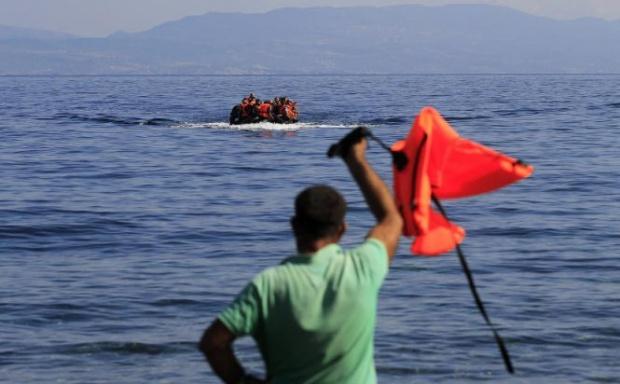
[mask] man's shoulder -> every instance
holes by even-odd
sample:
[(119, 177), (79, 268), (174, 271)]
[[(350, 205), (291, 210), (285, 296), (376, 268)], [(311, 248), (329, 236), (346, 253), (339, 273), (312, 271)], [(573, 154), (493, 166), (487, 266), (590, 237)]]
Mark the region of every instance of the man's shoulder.
[(346, 260), (350, 258), (358, 258), (383, 264), (383, 260), (387, 265), (387, 250), (385, 244), (380, 240), (373, 238), (367, 238), (364, 242), (351, 248), (343, 249), (339, 244), (333, 244), (324, 248), (316, 254), (312, 256), (304, 255), (295, 255), (284, 258), (279, 264), (268, 267), (261, 271), (253, 280), (254, 284), (275, 283), (281, 279), (286, 277), (298, 269), (304, 269), (313, 264), (310, 259), (315, 257), (321, 260), (331, 259), (332, 261), (341, 260), (346, 263)]
[(368, 254), (387, 255), (387, 249), (385, 245), (380, 239), (372, 238), (367, 238), (364, 242), (357, 246), (347, 251), (348, 253), (353, 254)]
[(256, 286), (259, 290), (263, 290), (277, 285), (283, 281), (289, 273), (292, 264), (288, 261), (295, 258), (295, 256), (291, 256), (284, 259), (279, 264), (268, 267), (259, 272), (252, 280), (251, 283)]
[(381, 241), (374, 238), (369, 238), (360, 245), (346, 252), (349, 255), (357, 273), (358, 277), (372, 282), (377, 288), (381, 285), (389, 269), (389, 260), (386, 245)]
[(278, 275), (280, 270), (281, 270), (281, 265), (276, 265), (265, 268), (261, 271), (252, 279), (252, 283), (256, 285), (261, 285), (263, 282), (273, 280)]

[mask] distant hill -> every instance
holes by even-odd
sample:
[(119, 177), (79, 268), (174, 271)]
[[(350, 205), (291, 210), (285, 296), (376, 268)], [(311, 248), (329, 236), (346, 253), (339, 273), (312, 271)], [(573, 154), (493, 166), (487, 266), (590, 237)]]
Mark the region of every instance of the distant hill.
[(30, 31), (21, 36), (17, 31), (7, 33), (0, 29), (0, 74), (255, 74), (390, 73), (620, 73), (620, 23), (594, 19), (563, 21), (534, 16), (503, 7), (476, 5), (455, 5), (436, 7), (409, 5), (384, 7), (318, 8), (286, 8), (260, 14), (210, 13), (165, 23), (147, 31), (136, 33), (116, 33), (106, 38), (44, 37)]
[(17, 27), (0, 25), (0, 40), (48, 40), (63, 39), (74, 38), (75, 36), (66, 33), (56, 32), (45, 30), (32, 29)]

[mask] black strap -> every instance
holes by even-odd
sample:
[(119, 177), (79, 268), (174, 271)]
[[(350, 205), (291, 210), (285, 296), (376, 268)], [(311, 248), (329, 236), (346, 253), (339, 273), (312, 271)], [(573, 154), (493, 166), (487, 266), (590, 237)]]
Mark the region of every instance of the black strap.
[(368, 129), (365, 134), (372, 139), (380, 145), (384, 149), (391, 154), (393, 162), (397, 169), (402, 171), (407, 164), (408, 160), (406, 154), (399, 152), (392, 151), (390, 147), (388, 146), (381, 140), (377, 137)]
[[(497, 345), (501, 354), (507, 371), (512, 374), (515, 372), (507, 349), (503, 340), (489, 318), (482, 301), (478, 293), (474, 282), (473, 275), (469, 267), (465, 257), (459, 244), (456, 244), (457, 255), (458, 255), (462, 268), (467, 278), (468, 284), (477, 306), (485, 321), (492, 331)], [(439, 200), (433, 195), (432, 197), (433, 201), (446, 220), (449, 220), (444, 209)]]
[(369, 137), (375, 141), (384, 149), (392, 155), (392, 159), (398, 170), (402, 170), (407, 164), (407, 158), (404, 153), (392, 151), (384, 142), (377, 137), (366, 127), (362, 126), (359, 126), (350, 132), (337, 143), (331, 145), (326, 155), (331, 158), (337, 155), (339, 155), (345, 159), (351, 146), (355, 144), (365, 137)]

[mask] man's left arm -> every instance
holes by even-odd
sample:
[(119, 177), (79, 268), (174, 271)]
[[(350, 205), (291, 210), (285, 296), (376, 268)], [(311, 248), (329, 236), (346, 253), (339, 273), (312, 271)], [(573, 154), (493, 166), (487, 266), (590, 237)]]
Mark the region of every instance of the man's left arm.
[(233, 346), (236, 336), (217, 318), (205, 331), (199, 343), (199, 348), (205, 356), (206, 359), (215, 373), (227, 384), (258, 384), (267, 382), (247, 375), (236, 357), (234, 353)]

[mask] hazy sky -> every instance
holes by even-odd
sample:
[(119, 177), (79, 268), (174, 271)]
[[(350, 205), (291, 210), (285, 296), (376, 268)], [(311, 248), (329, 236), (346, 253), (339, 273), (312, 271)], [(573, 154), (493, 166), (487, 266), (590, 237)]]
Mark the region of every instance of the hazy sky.
[(5, 25), (52, 30), (84, 36), (104, 36), (119, 30), (131, 32), (145, 30), (163, 22), (213, 11), (254, 12), (264, 12), (272, 9), (286, 7), (330, 6), (353, 6), (357, 5), (376, 6), (403, 4), (419, 4), (436, 5), (460, 3), (482, 3), (509, 6), (529, 13), (561, 19), (569, 19), (581, 17), (597, 17), (612, 20), (620, 20), (620, 0), (395, 0), (371, 1), (361, 0), (190, 0), (0, 0), (0, 25)]

